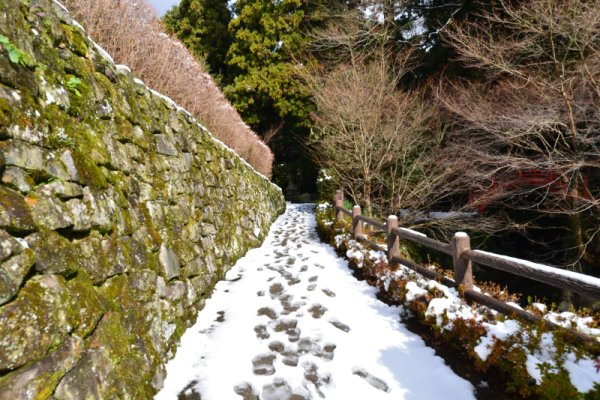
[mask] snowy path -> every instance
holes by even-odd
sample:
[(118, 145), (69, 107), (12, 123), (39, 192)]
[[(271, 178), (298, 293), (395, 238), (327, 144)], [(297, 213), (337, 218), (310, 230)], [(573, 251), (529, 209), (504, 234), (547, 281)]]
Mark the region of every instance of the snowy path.
[(374, 289), (353, 277), (346, 261), (338, 257), (330, 246), (320, 243), (316, 233), (313, 206), (288, 204), (287, 212), (276, 221), (262, 247), (248, 252), (228, 273), (225, 281), (219, 282), (194, 326), (184, 334), (175, 358), (168, 363), (165, 387), (154, 399), (200, 399), (204, 400), (251, 399), (279, 400), (292, 399), (408, 399), (421, 400), (446, 398), (455, 400), (474, 399), (473, 388), (470, 383), (459, 377), (416, 336), (399, 323), (398, 310), (377, 300)]

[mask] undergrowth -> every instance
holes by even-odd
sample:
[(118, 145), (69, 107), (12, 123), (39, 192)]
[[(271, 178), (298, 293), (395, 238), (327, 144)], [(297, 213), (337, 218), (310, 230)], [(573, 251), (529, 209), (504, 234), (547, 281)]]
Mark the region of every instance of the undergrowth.
[[(446, 287), (437, 281), (427, 279), (402, 265), (389, 265), (383, 251), (368, 250), (350, 237), (350, 219), (345, 217), (343, 223), (335, 222), (331, 205), (322, 204), (317, 207), (317, 228), (321, 237), (349, 260), (351, 267), (360, 271), (361, 276), (379, 289), (381, 296), (392, 303), (399, 304), (404, 316), (414, 316), (421, 323), (430, 328), (433, 335), (447, 345), (467, 355), (475, 369), (483, 373), (492, 372), (501, 376), (506, 394), (518, 399), (600, 399), (600, 330), (598, 326), (598, 315), (586, 309), (559, 312), (551, 305), (531, 301), (525, 309), (546, 319), (591, 336), (593, 340), (582, 342), (567, 330), (551, 330), (542, 322), (531, 324), (498, 313), (484, 306), (467, 303), (455, 289)], [(519, 296), (492, 282), (477, 283), (478, 290), (503, 301), (510, 302), (516, 306)], [(439, 277), (452, 274), (433, 265), (427, 265), (429, 269), (436, 271)], [(408, 255), (407, 249), (403, 248), (404, 256)]]

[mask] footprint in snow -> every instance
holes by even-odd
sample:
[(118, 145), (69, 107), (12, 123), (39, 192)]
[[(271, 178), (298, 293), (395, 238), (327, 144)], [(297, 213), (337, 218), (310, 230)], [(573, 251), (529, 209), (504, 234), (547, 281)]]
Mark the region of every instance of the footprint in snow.
[(306, 302), (304, 301), (297, 302), (293, 303), (292, 302), (293, 297), (288, 295), (280, 297), (280, 301), (281, 305), (282, 305), (283, 309), (282, 315), (288, 315), (296, 311), (302, 306), (306, 304)]
[(177, 399), (180, 400), (201, 400), (201, 395), (195, 390), (195, 386), (198, 384), (198, 380), (194, 380), (191, 382), (178, 394)]
[(261, 394), (261, 400), (273, 400), (292, 399), (292, 390), (288, 383), (281, 378), (275, 378), (271, 384), (264, 385)]
[(317, 303), (318, 304), (313, 304), (309, 310), (308, 308), (308, 312), (311, 313), (312, 317), (316, 319), (320, 318), (326, 313), (327, 309), (321, 305)]
[(283, 286), (280, 284), (282, 283), (274, 283), (269, 287), (269, 291), (271, 295), (272, 299), (273, 298), (277, 297), (283, 293)]
[(289, 350), (284, 350), (281, 354), (283, 357), (282, 361), (284, 365), (286, 365), (292, 367), (296, 367), (298, 364), (299, 360), (299, 356), (298, 354), (294, 352)]
[(299, 322), (295, 319), (286, 318), (275, 321), (273, 328), (274, 328), (275, 332), (286, 332), (295, 329), (297, 326), (297, 322)]
[(254, 330), (258, 339), (267, 339), (271, 336), (270, 335), (267, 330), (267, 326), (262, 324), (261, 324), (254, 326)]
[(320, 389), (321, 386), (327, 385), (331, 382), (331, 378), (329, 374), (320, 374), (317, 365), (311, 362), (307, 361), (302, 364), (304, 371), (304, 378), (309, 382), (313, 383), (318, 393), (323, 399), (324, 395)]
[(276, 319), (277, 317), (278, 316), (276, 311), (269, 307), (263, 307), (257, 310), (257, 315), (259, 316), (263, 316), (263, 315), (268, 317), (272, 320)]
[(276, 359), (276, 355), (272, 353), (266, 353), (257, 356), (253, 358), (252, 362), (253, 366), (253, 373), (256, 375), (272, 375), (275, 373), (275, 369), (273, 365), (274, 360)]
[(386, 382), (372, 375), (365, 370), (361, 368), (353, 368), (352, 370), (353, 374), (358, 376), (364, 379), (372, 386), (376, 388), (385, 392), (389, 392), (390, 391), (389, 387)]
[(334, 351), (337, 346), (332, 343), (328, 343), (323, 346), (322, 350), (315, 354), (317, 356), (330, 361), (334, 358)]
[(318, 345), (314, 344), (312, 340), (310, 338), (304, 337), (298, 341), (297, 347), (298, 351), (299, 354), (303, 354), (311, 352), (314, 349), (318, 349)]
[(234, 386), (234, 392), (243, 398), (243, 400), (258, 400), (258, 396), (255, 391), (251, 384), (247, 382), (243, 382)]
[(269, 350), (279, 353), (282, 353), (285, 349), (285, 347), (283, 343), (279, 341), (273, 341), (269, 343)]
[(335, 327), (347, 333), (348, 332), (350, 331), (350, 327), (348, 325), (344, 324), (339, 321), (335, 319), (331, 319), (327, 322), (329, 322)]
[(297, 277), (293, 276), (288, 279), (287, 278), (287, 282), (289, 286), (293, 286), (299, 283), (301, 283), (301, 279), (300, 279)]
[(215, 322), (221, 323), (225, 321), (225, 311), (219, 311), (217, 312), (218, 316), (215, 320)]

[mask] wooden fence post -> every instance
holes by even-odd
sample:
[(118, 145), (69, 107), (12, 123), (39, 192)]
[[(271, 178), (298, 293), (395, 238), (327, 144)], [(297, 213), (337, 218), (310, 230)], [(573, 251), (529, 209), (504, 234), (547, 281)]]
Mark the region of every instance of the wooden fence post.
[(398, 219), (396, 215), (389, 215), (387, 221), (387, 252), (388, 262), (391, 263), (392, 258), (400, 255), (399, 249), (400, 249), (398, 236), (394, 233), (394, 229), (398, 228)]
[(337, 222), (342, 222), (343, 220), (343, 214), (341, 210), (344, 206), (344, 200), (343, 191), (341, 190), (337, 190), (334, 196), (334, 208)]
[(452, 251), (455, 280), (457, 285), (462, 285), (465, 290), (472, 290), (473, 286), (472, 265), (471, 261), (461, 256), (464, 251), (471, 249), (469, 236), (463, 232), (457, 232), (452, 239)]
[(353, 238), (356, 239), (361, 235), (362, 235), (362, 221), (361, 221), (356, 217), (360, 215), (361, 215), (361, 207), (358, 205), (354, 205), (352, 212), (353, 234)]

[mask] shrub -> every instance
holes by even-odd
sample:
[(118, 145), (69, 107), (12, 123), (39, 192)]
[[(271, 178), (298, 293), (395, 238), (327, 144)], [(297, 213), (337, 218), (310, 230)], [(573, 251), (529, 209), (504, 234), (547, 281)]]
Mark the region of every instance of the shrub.
[[(599, 339), (583, 343), (576, 339), (571, 332), (560, 330), (549, 331), (544, 323), (530, 324), (523, 323), (495, 312), (484, 306), (466, 303), (457, 291), (447, 287), (434, 280), (427, 279), (403, 266), (388, 265), (385, 253), (367, 249), (359, 243), (351, 239), (348, 233), (350, 218), (344, 218), (344, 223), (332, 222), (333, 214), (331, 205), (318, 205), (317, 210), (317, 228), (322, 238), (334, 246), (339, 253), (349, 258), (349, 265), (357, 270), (361, 277), (379, 289), (379, 296), (391, 303), (400, 305), (400, 310), (416, 317), (417, 321), (430, 327), (433, 335), (443, 343), (465, 354), (473, 363), (475, 369), (484, 373), (499, 375), (505, 386), (506, 392), (514, 398), (571, 400), (580, 399), (600, 399), (600, 375), (584, 386), (578, 377), (571, 381), (570, 371), (575, 363), (580, 370), (600, 374), (600, 342), (600, 331), (596, 329), (597, 323), (587, 309), (560, 313), (540, 303), (530, 304), (527, 308), (548, 320), (561, 321), (563, 325), (580, 331)], [(482, 292), (505, 301), (514, 301), (517, 297), (496, 284), (487, 282), (479, 288)], [(433, 266), (428, 267), (442, 276), (440, 271)]]

